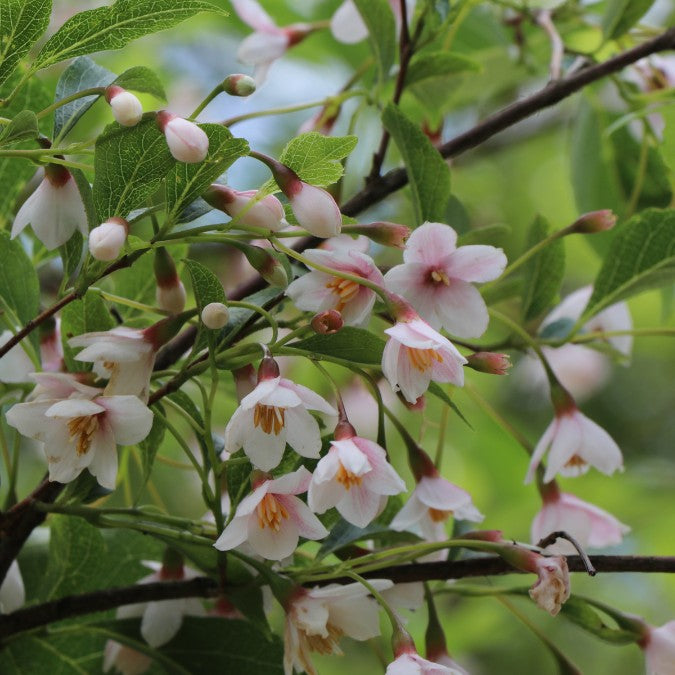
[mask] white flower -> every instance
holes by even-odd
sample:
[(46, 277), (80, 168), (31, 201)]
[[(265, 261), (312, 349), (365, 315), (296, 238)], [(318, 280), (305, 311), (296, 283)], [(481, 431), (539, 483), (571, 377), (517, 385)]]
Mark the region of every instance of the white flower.
[(120, 252), (126, 241), (129, 227), (128, 222), (121, 218), (112, 217), (91, 231), (88, 244), (91, 255), (96, 259), (102, 261), (110, 261), (114, 260), (119, 256)]
[(462, 367), (467, 361), (459, 352), (452, 343), (421, 319), (416, 318), (406, 321), (399, 321), (392, 327), (384, 331), (389, 337), (384, 349), (382, 360), (383, 373), (395, 392), (399, 390), (408, 402), (413, 403), (428, 389), (430, 381), (443, 382), (450, 382), (458, 386), (463, 386), (464, 376)]
[(115, 488), (118, 463), (116, 445), (130, 445), (138, 443), (146, 437), (152, 425), (153, 413), (135, 396), (100, 396), (95, 398), (42, 399), (14, 405), (6, 414), (7, 423), (19, 430), (24, 435), (43, 442), (48, 463), (50, 480), (66, 483), (76, 478), (86, 467), (103, 487), (111, 490)]
[(0, 587), (0, 614), (8, 614), (22, 607), (25, 602), (25, 590), (22, 576), (17, 561), (13, 560)]
[(261, 379), (255, 389), (243, 398), (239, 407), (232, 416), (225, 430), (225, 449), (231, 453), (242, 447), (253, 464), (261, 470), (270, 470), (278, 465), (287, 442), (301, 456), (318, 458), (321, 445), (319, 428), (315, 419), (309, 414), (308, 409), (317, 410), (329, 415), (337, 415), (336, 410), (320, 396), (309, 389), (284, 378), (276, 377)]
[(296, 547), (300, 536), (309, 539), (321, 539), (329, 533), (318, 519), (296, 495), (306, 491), (312, 476), (303, 466), (300, 469), (276, 479), (265, 479), (255, 486), (254, 491), (239, 503), (234, 517), (223, 531), (214, 546), (220, 550), (230, 550), (245, 542), (259, 555), (270, 560), (281, 560), (292, 554)]
[[(35, 366), (23, 347), (21, 342), (13, 347), (4, 355), (0, 359), (0, 382), (9, 383), (19, 383), (29, 381), (29, 374), (35, 370)], [(4, 346), (13, 336), (12, 331), (6, 330), (0, 334), (0, 347)]]
[[(286, 675), (292, 675), (294, 666), (298, 672), (304, 671), (309, 675), (316, 675), (317, 672), (312, 663), (310, 653), (316, 651), (322, 654), (342, 654), (338, 644), (343, 635), (362, 641), (370, 639), (380, 635), (379, 610), (376, 600), (368, 596), (368, 590), (359, 583), (345, 585), (331, 584), (322, 588), (302, 589), (291, 599), (286, 609), (286, 620), (284, 638), (284, 670)], [(373, 580), (369, 582), (379, 591), (385, 590), (393, 585), (390, 580)]]
[(671, 621), (657, 628), (649, 626), (647, 635), (643, 649), (645, 654), (647, 675), (675, 675), (675, 621)]
[(15, 218), (11, 232), (11, 238), (15, 238), (27, 225), (31, 225), (35, 234), (48, 250), (53, 250), (66, 243), (77, 229), (86, 236), (88, 229), (87, 217), (80, 194), (74, 179), (68, 170), (59, 165), (49, 164), (45, 169), (45, 176), (40, 184), (20, 208)]
[(345, 520), (363, 529), (378, 515), (386, 501), (386, 496), (405, 492), (405, 484), (387, 460), (385, 450), (375, 442), (355, 436), (332, 441), (330, 450), (319, 462), (314, 472), (308, 493), (308, 504), (313, 511), (321, 514), (334, 505)]

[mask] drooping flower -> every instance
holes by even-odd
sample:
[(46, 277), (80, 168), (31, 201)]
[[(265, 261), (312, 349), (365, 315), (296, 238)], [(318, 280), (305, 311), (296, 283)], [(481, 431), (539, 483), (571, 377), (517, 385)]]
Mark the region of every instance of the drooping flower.
[(0, 587), (0, 614), (8, 614), (22, 607), (25, 602), (25, 589), (20, 569), (16, 560), (14, 560), (8, 569), (5, 577)]
[(138, 98), (130, 92), (117, 85), (109, 85), (105, 91), (105, 98), (111, 108), (114, 118), (120, 125), (129, 127), (134, 126), (141, 120), (143, 113), (143, 108)]
[(320, 539), (326, 536), (328, 532), (311, 510), (296, 495), (306, 492), (311, 480), (311, 474), (304, 466), (299, 469), (276, 479), (262, 477), (254, 486), (254, 491), (239, 503), (234, 517), (223, 531), (214, 546), (220, 550), (230, 550), (246, 542), (256, 553), (269, 560), (281, 560), (293, 553), (301, 536), (307, 539)]
[[(311, 652), (315, 651), (321, 654), (341, 654), (339, 640), (344, 635), (360, 641), (367, 640), (380, 635), (379, 609), (376, 601), (370, 597), (367, 589), (359, 583), (343, 585), (331, 584), (322, 588), (300, 589), (291, 597), (286, 607), (286, 620), (284, 638), (284, 670), (286, 675), (292, 675), (294, 667), (298, 672), (303, 671), (310, 675), (316, 675), (317, 672), (311, 660)], [(388, 580), (373, 580), (369, 582), (380, 592), (394, 585)]]
[(463, 366), (467, 361), (449, 340), (436, 331), (423, 320), (416, 316), (398, 321), (394, 326), (383, 331), (390, 336), (383, 351), (382, 372), (394, 390), (400, 390), (405, 399), (410, 403), (414, 403), (428, 389), (430, 381), (452, 383), (458, 386), (463, 386), (464, 380)]
[(96, 259), (102, 261), (111, 261), (116, 259), (119, 255), (126, 241), (129, 230), (129, 223), (122, 218), (116, 217), (111, 217), (103, 223), (92, 230), (90, 234), (88, 244), (91, 255)]
[(337, 415), (335, 409), (323, 398), (309, 389), (279, 376), (278, 367), (272, 358), (266, 358), (261, 362), (257, 387), (242, 399), (239, 407), (232, 416), (225, 430), (225, 449), (232, 453), (241, 447), (255, 466), (264, 471), (271, 470), (279, 464), (287, 442), (301, 456), (318, 458), (321, 442), (318, 424), (307, 410), (316, 410), (329, 415)]
[(378, 514), (384, 505), (387, 496), (398, 494), (406, 490), (405, 484), (387, 460), (385, 450), (374, 442), (357, 436), (351, 424), (339, 423), (336, 429), (335, 438), (328, 452), (319, 462), (313, 474), (308, 493), (308, 504), (314, 512), (321, 513), (335, 506), (344, 519), (358, 527), (365, 528)]
[(157, 123), (160, 129), (165, 136), (170, 152), (176, 160), (187, 163), (197, 163), (203, 161), (207, 156), (209, 145), (209, 139), (205, 132), (194, 123), (163, 110), (157, 113)]
[(88, 229), (87, 217), (81, 197), (73, 176), (64, 166), (49, 163), (45, 168), (45, 176), (39, 185), (23, 204), (15, 217), (11, 232), (11, 238), (15, 238), (27, 225), (31, 225), (35, 234), (48, 250), (53, 250), (66, 243), (77, 229), (86, 236)]
[(112, 491), (115, 487), (117, 468), (117, 445), (130, 445), (138, 443), (147, 436), (152, 425), (153, 414), (137, 397), (128, 396), (100, 396), (93, 398), (41, 399), (14, 405), (6, 414), (7, 423), (24, 435), (44, 443), (44, 450), (48, 462), (50, 480), (65, 483), (73, 481), (86, 467), (101, 485)]
[(456, 246), (457, 234), (453, 228), (445, 224), (428, 222), (413, 231), (409, 238), (403, 255), (404, 263), (393, 268), (385, 275), (385, 283), (390, 290), (405, 297), (415, 308), (421, 317), (436, 329), (442, 327), (458, 337), (480, 337), (488, 326), (488, 314), (484, 300), (472, 283), (490, 281), (500, 276), (506, 265), (506, 257), (501, 249), (484, 245)]
[[(0, 382), (9, 383), (19, 383), (29, 381), (29, 374), (35, 370), (35, 365), (25, 350), (22, 344), (20, 343), (13, 347), (5, 354), (0, 359)], [(12, 331), (6, 330), (0, 334), (0, 347), (4, 346), (13, 336)]]
[(276, 231), (283, 227), (285, 213), (282, 203), (273, 195), (266, 195), (259, 200), (254, 201), (260, 191), (256, 190), (239, 191), (220, 184), (212, 184), (202, 197), (213, 207), (226, 213), (243, 225), (262, 228)]
[(646, 632), (644, 640), (640, 643), (645, 655), (647, 675), (675, 675), (675, 621), (671, 621), (659, 627), (646, 626)]
[[(313, 270), (291, 283), (285, 292), (299, 309), (316, 312), (320, 312), (332, 309), (337, 310), (342, 316), (344, 322), (349, 325), (362, 325), (368, 320), (376, 299), (376, 292), (357, 282), (317, 270)], [(374, 262), (367, 254), (356, 251), (335, 251), (316, 249), (308, 249), (303, 254), (310, 262), (366, 279), (378, 285), (383, 285), (384, 279)]]
[(580, 412), (568, 394), (568, 403), (556, 407), (555, 417), (538, 442), (532, 455), (525, 481), (526, 484), (532, 481), (536, 470), (547, 452), (549, 456), (543, 481), (548, 483), (559, 473), (564, 476), (578, 476), (587, 472), (591, 465), (608, 476), (623, 468), (623, 460), (621, 452), (617, 445), (605, 430)]
[(415, 650), (404, 652), (396, 656), (395, 660), (388, 665), (386, 670), (385, 675), (463, 675), (466, 671), (440, 663), (428, 660), (420, 656)]
[[(531, 530), (531, 542), (535, 544), (551, 533), (557, 531), (564, 531), (572, 536), (585, 548), (603, 548), (620, 544), (624, 535), (631, 530), (609, 513), (590, 503), (584, 501), (572, 494), (559, 491), (555, 483), (549, 483), (554, 488), (546, 491), (542, 508), (533, 520)], [(548, 551), (560, 554), (576, 553), (574, 546), (566, 540), (558, 540), (555, 544), (547, 547)]]

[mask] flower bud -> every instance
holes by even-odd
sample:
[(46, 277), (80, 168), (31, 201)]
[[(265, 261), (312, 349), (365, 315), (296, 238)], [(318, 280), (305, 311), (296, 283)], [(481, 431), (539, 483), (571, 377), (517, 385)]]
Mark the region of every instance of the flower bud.
[(203, 161), (207, 155), (209, 146), (209, 139), (205, 132), (194, 123), (174, 115), (166, 111), (160, 111), (157, 115), (157, 122), (160, 129), (164, 134), (171, 153), (176, 160), (188, 163), (197, 163)]
[(89, 249), (92, 256), (96, 259), (102, 261), (111, 261), (116, 259), (125, 243), (129, 229), (129, 225), (127, 221), (118, 217), (112, 217), (91, 231), (89, 235)]
[(106, 101), (110, 104), (114, 118), (121, 125), (130, 127), (136, 125), (141, 119), (143, 112), (142, 106), (138, 98), (133, 94), (116, 85), (111, 85), (106, 88), (105, 94)]
[(607, 209), (590, 212), (583, 215), (569, 227), (570, 233), (588, 234), (599, 233), (611, 229), (616, 224), (617, 217), (611, 210)]
[(477, 352), (467, 357), (467, 366), (480, 372), (497, 375), (506, 375), (508, 370), (512, 365), (510, 361), (510, 357), (506, 354), (495, 353), (491, 352)]
[(385, 246), (389, 246), (401, 249), (405, 249), (405, 244), (412, 231), (409, 227), (400, 224), (384, 221), (381, 221), (368, 224), (350, 225), (345, 231), (351, 234), (357, 234), (364, 235), (373, 241)]
[(157, 304), (160, 308), (173, 314), (177, 314), (183, 311), (186, 301), (186, 291), (178, 275), (175, 264), (171, 256), (164, 247), (155, 249), (154, 267), (154, 271), (157, 284), (156, 295)]
[(233, 74), (226, 77), (223, 81), (221, 86), (224, 92), (233, 96), (245, 97), (254, 93), (256, 89), (256, 84), (254, 79), (247, 75), (241, 74)]
[(284, 261), (288, 266), (287, 260), (280, 254), (275, 251), (268, 250), (261, 247), (237, 242), (234, 245), (242, 251), (246, 257), (249, 263), (270, 285), (285, 288), (288, 286), (288, 281), (289, 275), (284, 265)]
[(239, 191), (217, 184), (212, 184), (202, 196), (205, 201), (213, 207), (226, 213), (234, 218), (238, 218), (239, 223), (253, 227), (258, 227), (276, 231), (284, 225), (284, 208), (280, 201), (273, 195), (267, 195), (257, 201), (252, 202), (258, 194), (258, 190)]
[(310, 323), (312, 328), (317, 334), (328, 335), (334, 334), (340, 331), (344, 324), (342, 317), (339, 311), (332, 309), (317, 314), (313, 317)]
[(225, 304), (217, 302), (206, 304), (201, 313), (201, 318), (202, 322), (207, 328), (215, 330), (223, 328), (229, 322), (229, 310)]

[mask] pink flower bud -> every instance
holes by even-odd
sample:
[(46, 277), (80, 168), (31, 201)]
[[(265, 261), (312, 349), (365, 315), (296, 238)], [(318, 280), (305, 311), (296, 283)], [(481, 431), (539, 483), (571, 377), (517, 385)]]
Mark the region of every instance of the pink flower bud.
[(332, 309), (317, 314), (313, 317), (310, 323), (313, 330), (319, 334), (328, 335), (337, 333), (343, 326), (344, 324), (341, 313), (336, 310)]
[(96, 259), (102, 261), (111, 261), (116, 259), (125, 243), (129, 227), (128, 223), (124, 219), (117, 217), (112, 217), (91, 231), (89, 237), (89, 249), (92, 256)]
[(336, 236), (341, 232), (342, 218), (339, 207), (330, 193), (324, 189), (308, 184), (297, 179), (290, 184), (285, 192), (288, 198), (293, 212), (300, 225), (317, 237), (328, 238)]
[(497, 375), (506, 375), (508, 370), (512, 366), (509, 355), (490, 352), (477, 352), (467, 357), (467, 366), (480, 372)]
[(141, 119), (143, 112), (142, 106), (138, 98), (133, 94), (116, 85), (111, 85), (106, 88), (105, 97), (111, 107), (114, 118), (121, 125), (130, 127), (136, 125)]
[(201, 313), (201, 319), (203, 323), (207, 328), (215, 330), (223, 328), (229, 322), (229, 310), (225, 304), (217, 302), (206, 304)]
[(570, 226), (570, 233), (590, 234), (602, 232), (611, 229), (615, 225), (617, 218), (615, 214), (610, 210), (599, 210), (584, 214)]
[(232, 217), (237, 218), (239, 223), (253, 227), (258, 227), (276, 231), (283, 227), (284, 209), (280, 201), (273, 195), (267, 195), (257, 201), (253, 202), (258, 194), (258, 190), (239, 191), (217, 184), (212, 184), (204, 194), (202, 198), (213, 207), (226, 213)]
[(389, 246), (401, 249), (405, 249), (406, 242), (412, 231), (409, 227), (400, 224), (384, 221), (369, 223), (349, 227), (350, 232), (364, 235), (373, 241), (385, 246)]
[(233, 74), (228, 76), (223, 80), (222, 87), (224, 92), (233, 96), (245, 97), (250, 95), (256, 91), (256, 84), (254, 79), (247, 75), (241, 74)]
[(157, 115), (157, 122), (160, 129), (165, 135), (171, 154), (176, 160), (188, 163), (197, 163), (203, 161), (207, 156), (209, 145), (209, 139), (205, 132), (192, 122), (176, 116), (166, 111), (160, 111)]
[(181, 281), (177, 279), (177, 283), (164, 286), (158, 285), (156, 289), (156, 297), (157, 305), (162, 309), (172, 314), (177, 314), (183, 311), (185, 307), (187, 297), (185, 287)]

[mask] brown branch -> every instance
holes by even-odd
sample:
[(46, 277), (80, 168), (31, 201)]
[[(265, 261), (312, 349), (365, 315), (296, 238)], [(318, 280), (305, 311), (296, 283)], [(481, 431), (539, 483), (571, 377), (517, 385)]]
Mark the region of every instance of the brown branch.
[[(57, 600), (24, 608), (0, 617), (0, 640), (20, 632), (34, 629), (57, 621), (116, 608), (128, 604), (189, 597), (214, 597), (219, 589), (216, 581), (207, 577), (199, 577), (191, 580), (159, 582), (99, 590), (78, 595), (64, 597)], [(398, 565), (364, 574), (368, 578), (386, 578), (398, 583), (417, 581), (443, 580), (525, 573), (512, 567), (500, 557), (488, 556), (456, 561)], [(675, 557), (639, 556), (593, 556), (594, 567), (600, 572), (612, 572), (675, 573)], [(569, 556), (567, 560), (570, 572), (586, 572), (583, 560), (578, 556)], [(353, 583), (351, 577), (322, 581), (319, 585), (331, 583)]]

